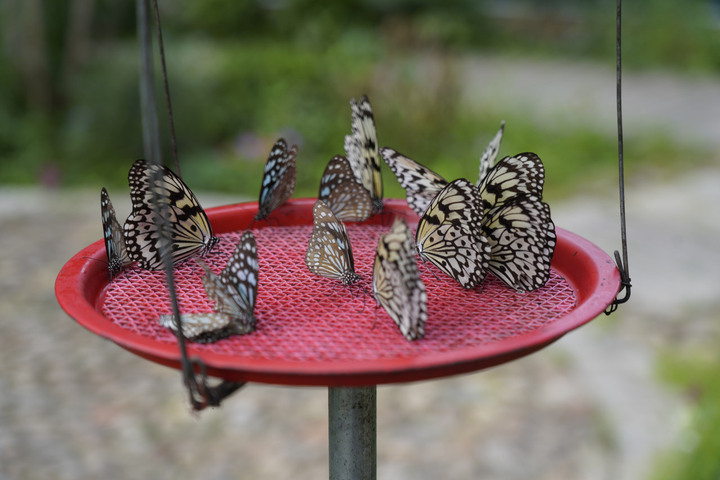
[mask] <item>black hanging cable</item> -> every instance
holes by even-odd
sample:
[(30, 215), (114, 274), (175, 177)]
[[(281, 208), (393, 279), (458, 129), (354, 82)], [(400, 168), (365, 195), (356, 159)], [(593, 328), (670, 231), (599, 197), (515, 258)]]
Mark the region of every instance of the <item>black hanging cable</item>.
[[(613, 313), (619, 305), (628, 301), (631, 294), (631, 281), (629, 272), (625, 208), (624, 173), (623, 133), (622, 114), (622, 66), (621, 61), (622, 57), (621, 52), (621, 13), (622, 0), (617, 0), (616, 23), (616, 92), (617, 114), (618, 144), (619, 195), (620, 207), (620, 220), (622, 251), (622, 259), (618, 251), (614, 252), (615, 261), (621, 277), (621, 290), (618, 294), (613, 302), (605, 311), (606, 316)], [(624, 289), (624, 296), (620, 296)]]
[[(210, 406), (219, 406), (222, 400), (242, 387), (246, 382), (237, 382), (223, 381), (218, 385), (211, 387), (207, 384), (206, 366), (198, 359), (188, 357), (185, 337), (176, 294), (172, 256), (172, 238), (166, 202), (160, 198), (156, 188), (151, 188), (153, 205), (157, 212), (160, 220), (160, 237), (163, 244), (167, 246), (161, 253), (162, 260), (178, 335), (178, 342), (181, 355), (181, 367), (184, 382), (188, 390), (189, 400), (194, 410), (198, 411)], [(138, 18), (138, 34), (141, 44), (141, 55), (144, 60), (150, 57), (151, 46), (147, 16), (148, 5), (146, 0), (137, 0)], [(171, 133), (176, 166), (179, 169), (172, 117), (164, 52), (161, 38), (158, 7), (155, 0), (154, 5), (160, 46), (160, 54), (163, 66), (163, 77), (171, 129)], [(143, 102), (143, 115), (148, 117), (144, 124), (157, 125), (157, 111), (154, 104), (154, 95), (151, 102)], [(143, 68), (141, 74), (141, 85), (152, 86), (152, 70)], [(143, 135), (155, 135), (155, 140), (147, 140), (146, 144), (160, 145), (158, 129), (144, 128)], [(150, 179), (151, 185), (162, 181), (162, 172), (156, 168)], [(162, 163), (159, 148), (157, 154), (147, 159), (150, 163), (160, 166)], [(196, 367), (200, 372), (200, 382), (195, 373)]]
[(158, 3), (158, 0), (153, 0), (153, 6), (156, 25), (158, 44), (162, 69), (165, 98), (166, 102), (169, 124), (172, 151), (175, 169), (175, 173), (182, 178), (178, 156), (176, 137), (173, 118), (167, 71), (165, 57), (164, 48)]

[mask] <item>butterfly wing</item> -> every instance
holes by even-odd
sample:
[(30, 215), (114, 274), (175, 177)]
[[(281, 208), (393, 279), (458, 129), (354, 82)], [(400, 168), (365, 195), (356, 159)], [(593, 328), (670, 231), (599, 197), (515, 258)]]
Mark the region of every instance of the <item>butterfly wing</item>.
[(236, 248), (220, 276), (220, 282), (224, 285), (232, 300), (231, 302), (226, 301), (220, 302), (216, 305), (216, 310), (231, 314), (240, 325), (249, 331), (254, 330), (256, 321), (253, 313), (257, 296), (259, 277), (259, 266), (257, 248), (255, 237), (250, 231), (245, 231), (242, 236)]
[(447, 181), (433, 171), (413, 160), (388, 147), (382, 147), (380, 152), (384, 160), (396, 176), (399, 182), (406, 192), (407, 203), (418, 215), (422, 215), (425, 210), (434, 197), (447, 185)]
[(376, 130), (372, 108), (367, 96), (363, 95), (358, 103), (355, 99), (351, 99), (351, 134), (345, 137), (344, 146), (347, 158), (358, 182), (370, 193), (373, 203), (373, 214), (381, 211), (383, 207), (382, 201), (383, 189)]
[(544, 167), (539, 157), (533, 153), (523, 153), (518, 155), (505, 157), (496, 164), (478, 186), (479, 193), (483, 209), (487, 211), (516, 197), (526, 195), (532, 195), (542, 199), (542, 194), (544, 182)]
[(405, 337), (409, 340), (422, 338), (424, 334), (424, 326), (427, 319), (427, 296), (424, 284), (420, 278), (413, 249), (411, 235), (406, 223), (401, 219), (396, 219), (390, 232), (381, 236), (377, 248), (375, 259), (373, 278), (373, 287), (376, 300), (388, 313), (398, 326)]
[(261, 220), (267, 218), (272, 211), (287, 201), (293, 194), (295, 187), (297, 170), (296, 165), (296, 159), (298, 148), (295, 144), (289, 150), (284, 139), (279, 138), (272, 148), (265, 166), (258, 204), (259, 208), (254, 220)]
[(448, 184), (430, 203), (420, 219), (415, 238), (416, 248), (421, 258), (432, 263), (458, 282), (465, 288), (471, 288), (482, 282), (489, 266), (490, 249), (487, 240), (480, 233), (480, 214), (475, 187), (466, 179), (458, 179)]
[[(214, 312), (203, 313), (181, 314), (183, 332), (186, 339), (193, 342), (200, 343), (212, 343), (224, 338), (239, 333), (237, 325), (230, 316), (224, 313)], [(176, 336), (178, 331), (175, 321), (174, 315), (162, 315), (156, 320), (160, 325), (171, 330)]]
[(117, 220), (114, 208), (110, 200), (106, 188), (101, 188), (101, 214), (104, 239), (108, 261), (109, 276), (112, 280), (124, 267), (132, 262), (128, 256), (122, 228)]
[(137, 160), (130, 170), (128, 177), (133, 210), (124, 225), (125, 238), (129, 257), (138, 263), (141, 268), (156, 270), (162, 268), (161, 252), (167, 251), (167, 246), (162, 238), (160, 230), (162, 223), (161, 218), (153, 207), (153, 191), (157, 193), (158, 201), (166, 207), (172, 241), (172, 255), (173, 263), (177, 263), (190, 257), (209, 253), (218, 240), (212, 233), (212, 229), (207, 216), (192, 192), (179, 177), (166, 167), (148, 164), (143, 160)]
[(305, 258), (305, 262), (310, 272), (323, 277), (339, 280), (346, 285), (350, 285), (360, 278), (354, 271), (354, 261), (350, 242), (344, 224), (337, 219), (331, 210), (322, 200), (318, 200), (313, 207), (313, 214), (314, 220), (312, 232)]
[(532, 196), (514, 199), (488, 212), (481, 222), (481, 227), (491, 246), (491, 259), (489, 263), (489, 270), (510, 287), (522, 292), (532, 291), (546, 285), (550, 275), (550, 266), (556, 243), (556, 235), (548, 204)]
[(479, 175), (477, 185), (480, 185), (482, 181), (495, 163), (498, 153), (503, 134), (505, 124), (502, 120), (500, 128), (481, 156), (479, 163)]
[(357, 182), (349, 162), (345, 157), (337, 155), (333, 157), (328, 164), (321, 178), (318, 198), (326, 203), (340, 221), (351, 221), (356, 222), (365, 220), (371, 215), (373, 206), (371, 197), (367, 190)]

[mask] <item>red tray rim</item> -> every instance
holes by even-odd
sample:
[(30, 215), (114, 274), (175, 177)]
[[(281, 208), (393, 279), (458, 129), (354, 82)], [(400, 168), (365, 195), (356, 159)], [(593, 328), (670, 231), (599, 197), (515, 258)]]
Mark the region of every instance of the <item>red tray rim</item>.
[[(250, 359), (197, 350), (189, 343), (189, 356), (199, 357), (206, 364), (209, 374), (230, 380), (289, 385), (330, 386), (353, 386), (416, 381), (475, 371), (497, 365), (535, 352), (595, 318), (613, 301), (620, 288), (620, 275), (612, 259), (601, 249), (582, 237), (558, 227), (556, 231), (558, 239), (552, 267), (568, 281), (575, 293), (577, 306), (569, 313), (533, 331), (481, 345), (428, 355), (411, 357), (329, 362)], [(120, 327), (102, 315), (96, 307), (102, 292), (107, 284), (104, 241), (100, 239), (81, 250), (63, 266), (56, 279), (55, 291), (59, 304), (67, 314), (88, 330), (146, 359), (175, 368), (180, 368), (180, 356), (177, 344), (156, 341)], [(248, 226), (248, 221), (238, 225), (239, 220), (257, 212), (257, 201), (211, 208), (206, 211), (216, 233), (241, 230)], [(314, 198), (291, 199), (275, 212), (281, 213), (300, 209), (306, 222), (311, 222)], [(385, 199), (386, 210), (416, 221), (417, 217), (408, 207), (404, 199)]]

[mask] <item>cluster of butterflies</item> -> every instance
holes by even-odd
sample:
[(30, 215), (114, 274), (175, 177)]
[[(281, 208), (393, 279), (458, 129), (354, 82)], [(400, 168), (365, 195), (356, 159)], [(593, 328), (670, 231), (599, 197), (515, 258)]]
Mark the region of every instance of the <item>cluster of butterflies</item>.
[[(351, 100), (351, 133), (344, 138), (345, 156), (335, 155), (325, 167), (313, 213), (313, 229), (304, 261), (311, 273), (350, 285), (360, 278), (355, 271), (351, 245), (343, 222), (361, 222), (383, 210), (383, 187), (379, 158), (385, 161), (406, 191), (408, 204), (420, 217), (414, 239), (405, 221), (397, 217), (389, 232), (379, 238), (373, 272), (373, 292), (378, 303), (388, 312), (408, 340), (422, 338), (427, 317), (427, 294), (417, 268), (415, 254), (439, 268), (467, 290), (481, 284), (489, 271), (518, 292), (532, 291), (547, 284), (556, 238), (549, 207), (542, 199), (544, 168), (540, 157), (529, 152), (496, 160), (504, 128), (504, 122), (480, 159), (480, 174), (476, 185), (463, 178), (449, 182), (424, 166), (388, 147), (379, 148), (372, 108), (366, 95), (359, 100)], [(101, 210), (110, 278), (132, 262), (148, 270), (162, 269), (164, 256), (169, 255), (174, 263), (209, 253), (217, 243), (206, 214), (192, 192), (170, 169), (137, 160), (128, 173), (132, 211), (121, 230), (105, 188), (101, 193)], [(252, 332), (255, 328), (254, 308), (258, 284), (257, 248), (252, 233), (246, 230), (222, 273), (218, 277), (199, 259), (205, 273), (202, 282), (215, 307), (212, 313), (182, 315), (184, 335), (191, 341), (210, 342), (231, 335)], [(297, 148), (280, 139), (273, 146), (265, 166), (255, 220), (263, 220), (291, 197), (295, 189)], [(177, 333), (174, 317), (166, 314), (158, 322)]]
[[(142, 268), (150, 270), (163, 269), (165, 256), (169, 256), (173, 264), (195, 257), (207, 255), (219, 241), (213, 234), (209, 219), (195, 196), (185, 183), (167, 167), (148, 164), (145, 160), (137, 160), (131, 168), (128, 177), (132, 210), (122, 229), (117, 219), (114, 208), (104, 187), (101, 191), (101, 212), (109, 275), (112, 280), (124, 267), (136, 262)], [(257, 295), (259, 266), (256, 242), (252, 232), (245, 231), (221, 274), (215, 275), (199, 257), (198, 261), (205, 273), (201, 280), (208, 296), (215, 303), (213, 312), (205, 313), (181, 314), (183, 333), (188, 340), (200, 343), (213, 342), (231, 335), (253, 332), (257, 321), (253, 313)], [(160, 324), (178, 334), (174, 315), (162, 315), (157, 319)]]

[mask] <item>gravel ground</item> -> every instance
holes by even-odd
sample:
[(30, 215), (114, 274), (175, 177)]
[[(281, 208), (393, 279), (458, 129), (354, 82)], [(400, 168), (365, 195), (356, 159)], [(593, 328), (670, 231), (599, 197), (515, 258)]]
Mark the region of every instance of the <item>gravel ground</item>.
[[(641, 479), (662, 451), (687, 439), (688, 399), (658, 383), (654, 370), (659, 351), (717, 346), (720, 338), (717, 240), (720, 228), (710, 209), (720, 203), (720, 169), (708, 169), (678, 178), (670, 185), (633, 182), (629, 189), (628, 209), (633, 299), (610, 318), (601, 317), (534, 355), (481, 373), (378, 389), (378, 478), (399, 479), (591, 479)], [(189, 411), (178, 372), (147, 362), (86, 331), (65, 315), (57, 305), (53, 289), (54, 278), (68, 258), (101, 235), (96, 191), (45, 191), (0, 187), (0, 360), (5, 368), (0, 376), (0, 479), (134, 479), (327, 478), (327, 391), (321, 388), (289, 388), (252, 384), (225, 402), (222, 408), (193, 415)], [(609, 252), (619, 247), (615, 193), (602, 198), (583, 197), (552, 207), (555, 223), (588, 238)], [(205, 207), (224, 203), (227, 199), (199, 193)], [(128, 212), (119, 192), (111, 192), (120, 216)]]

